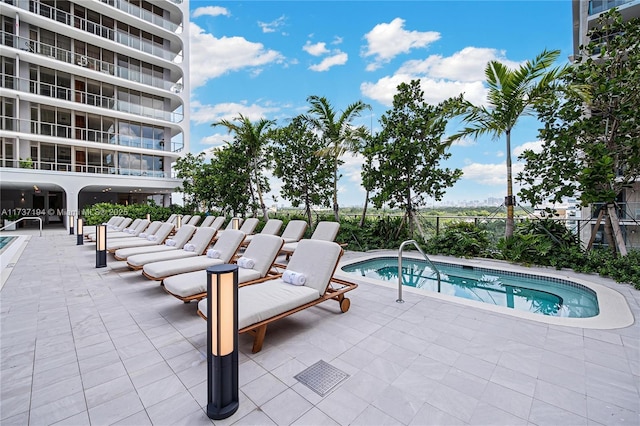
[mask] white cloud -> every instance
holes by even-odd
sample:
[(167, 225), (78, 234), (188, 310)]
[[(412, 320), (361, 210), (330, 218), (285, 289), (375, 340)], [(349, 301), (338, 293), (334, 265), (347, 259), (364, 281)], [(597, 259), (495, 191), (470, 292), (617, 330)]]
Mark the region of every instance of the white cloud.
[(320, 56), (329, 53), (329, 51), (326, 47), (326, 43), (324, 42), (320, 42), (313, 44), (308, 40), (307, 41), (305, 45), (304, 45), (302, 49), (308, 53), (313, 56)]
[(431, 55), (421, 60), (410, 60), (405, 62), (397, 69), (393, 75), (385, 76), (374, 82), (365, 82), (361, 84), (361, 94), (388, 106), (392, 105), (393, 97), (396, 93), (397, 86), (401, 83), (408, 83), (412, 80), (420, 80), (422, 89), (425, 93), (425, 99), (430, 103), (438, 103), (450, 97), (464, 94), (465, 99), (476, 105), (485, 104), (488, 90), (485, 86), (485, 77), (484, 70), (488, 61), (497, 60), (512, 68), (520, 65), (520, 63), (508, 60), (504, 51), (490, 48), (466, 47), (446, 58), (440, 55)]
[(382, 23), (377, 25), (368, 33), (364, 36), (367, 41), (367, 45), (363, 55), (364, 57), (373, 56), (375, 61), (367, 67), (367, 70), (372, 71), (378, 68), (383, 64), (388, 62), (396, 56), (402, 53), (407, 53), (413, 49), (426, 47), (440, 38), (440, 33), (432, 31), (425, 32), (411, 31), (404, 30), (405, 21), (400, 18), (396, 18), (389, 23)]
[(207, 104), (202, 104), (197, 101), (191, 101), (191, 120), (197, 124), (211, 124), (222, 119), (232, 120), (241, 114), (253, 122), (267, 117), (268, 113), (273, 113), (279, 111), (279, 108), (275, 106), (262, 106), (257, 104), (233, 103), (222, 103), (213, 105)]
[(456, 81), (471, 82), (486, 80), (484, 71), (488, 62), (494, 60), (500, 61), (509, 67), (514, 68), (521, 64), (508, 60), (505, 56), (505, 51), (489, 48), (470, 47), (464, 48), (448, 57), (443, 57), (440, 55), (432, 55), (423, 60), (411, 60), (406, 62), (398, 69), (397, 73), (404, 74), (425, 75), (435, 79), (458, 80)]
[(471, 138), (467, 138), (463, 137), (463, 138), (458, 139), (452, 143), (452, 146), (455, 146), (468, 147), (477, 145), (477, 141)]
[(227, 133), (217, 133), (203, 138), (199, 141), (203, 145), (221, 146), (225, 144), (225, 142), (232, 142), (233, 137)]
[(526, 142), (523, 144), (518, 146), (513, 149), (513, 156), (518, 157), (526, 150), (531, 150), (534, 152), (538, 153), (542, 151), (543, 141), (538, 140), (536, 141)]
[(361, 93), (365, 96), (375, 100), (387, 106), (392, 106), (394, 96), (397, 92), (397, 86), (401, 83), (408, 83), (412, 80), (419, 79), (421, 83), (421, 87), (425, 94), (425, 100), (432, 104), (436, 104), (450, 97), (456, 96), (461, 93), (465, 93), (465, 98), (474, 103), (483, 103), (486, 97), (487, 90), (480, 81), (474, 82), (467, 82), (440, 80), (436, 80), (429, 78), (420, 78), (419, 76), (404, 74), (393, 74), (395, 75), (383, 77), (375, 83), (367, 82), (362, 83), (360, 87)]
[(286, 20), (285, 16), (281, 16), (275, 20), (270, 22), (266, 22), (258, 21), (258, 26), (262, 29), (263, 33), (271, 33), (275, 32), (280, 28), (284, 26), (286, 22)]
[(231, 13), (226, 8), (219, 6), (207, 6), (203, 7), (196, 8), (191, 15), (195, 18), (203, 16), (231, 16)]
[(345, 52), (338, 51), (333, 54), (323, 59), (319, 64), (311, 65), (309, 68), (310, 70), (320, 72), (328, 71), (332, 67), (338, 65), (343, 65), (348, 61), (348, 56)]
[(502, 151), (500, 150), (495, 153), (495, 155), (496, 157), (501, 158), (505, 156), (505, 153)]
[[(461, 178), (471, 180), (483, 185), (502, 185), (506, 187), (506, 163), (492, 164), (471, 163), (462, 167), (463, 175)], [(514, 176), (519, 172), (523, 170), (524, 165), (516, 163), (512, 165), (512, 172)]]
[(241, 37), (225, 37), (217, 38), (201, 29), (198, 25), (191, 23), (190, 37), (191, 59), (190, 73), (192, 89), (202, 86), (209, 80), (220, 76), (232, 71), (236, 71), (247, 68), (254, 70), (273, 63), (282, 63), (284, 59), (283, 55), (275, 50), (265, 49), (264, 44), (251, 42)]

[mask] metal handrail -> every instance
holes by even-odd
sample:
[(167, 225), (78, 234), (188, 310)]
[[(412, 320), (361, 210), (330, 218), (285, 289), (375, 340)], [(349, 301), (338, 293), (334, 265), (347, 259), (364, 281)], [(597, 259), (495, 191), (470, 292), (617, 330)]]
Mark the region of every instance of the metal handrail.
[(1, 228), (0, 227), (0, 231), (1, 231), (8, 227), (12, 225), (14, 225), (24, 220), (29, 220), (29, 219), (33, 220), (37, 220), (41, 223), (39, 224), (40, 238), (42, 235), (42, 218), (38, 217), (22, 217), (17, 220), (9, 223), (5, 226)]
[(418, 245), (415, 240), (407, 240), (402, 243), (398, 251), (398, 299), (395, 301), (398, 303), (404, 303), (402, 296), (402, 280), (403, 276), (402, 269), (402, 256), (403, 250), (405, 245), (409, 244), (413, 244), (414, 246), (424, 258), (431, 267), (432, 267), (436, 274), (437, 279), (438, 293), (441, 289), (441, 279), (439, 271), (435, 265), (428, 257)]

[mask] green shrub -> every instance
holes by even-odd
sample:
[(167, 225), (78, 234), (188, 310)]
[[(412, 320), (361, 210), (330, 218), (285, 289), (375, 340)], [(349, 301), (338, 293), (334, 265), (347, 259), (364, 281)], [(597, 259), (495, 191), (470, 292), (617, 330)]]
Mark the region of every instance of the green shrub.
[(575, 271), (589, 273), (597, 273), (602, 276), (610, 278), (618, 282), (623, 282), (632, 284), (636, 289), (640, 290), (640, 250), (630, 250), (626, 256), (615, 256), (606, 248), (596, 249), (590, 251), (584, 255), (580, 262), (575, 262), (573, 268)]
[(443, 232), (427, 241), (425, 245), (425, 249), (428, 253), (435, 254), (439, 254), (462, 257), (480, 257), (485, 256), (490, 257), (489, 249), (490, 245), (488, 233), (482, 225), (475, 225), (474, 223), (462, 222), (457, 222), (447, 226)]

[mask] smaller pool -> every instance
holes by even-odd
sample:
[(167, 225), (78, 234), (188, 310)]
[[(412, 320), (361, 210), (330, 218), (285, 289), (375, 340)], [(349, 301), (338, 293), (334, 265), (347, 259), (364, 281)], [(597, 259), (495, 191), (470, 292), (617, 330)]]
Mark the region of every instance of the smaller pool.
[[(583, 318), (589, 318), (599, 314), (598, 300), (595, 292), (587, 287), (570, 281), (560, 279), (471, 266), (434, 262), (441, 276), (441, 283), (439, 289), (436, 277), (436, 272), (424, 261), (419, 259), (403, 258), (402, 281), (404, 285), (478, 301), (485, 303), (548, 316)], [(378, 257), (343, 266), (342, 271), (392, 283), (398, 283), (398, 257)]]
[(0, 252), (14, 240), (18, 237), (10, 236), (0, 236)]

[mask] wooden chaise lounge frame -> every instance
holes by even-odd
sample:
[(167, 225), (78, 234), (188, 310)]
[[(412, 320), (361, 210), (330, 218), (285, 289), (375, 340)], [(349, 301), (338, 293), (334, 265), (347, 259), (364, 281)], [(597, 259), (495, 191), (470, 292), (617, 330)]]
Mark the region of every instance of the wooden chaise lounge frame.
[[(335, 270), (344, 251), (342, 249), (332, 273), (332, 277), (326, 287), (324, 294), (317, 299), (284, 312), (267, 319), (245, 327), (238, 331), (239, 334), (247, 333), (251, 334), (254, 338), (252, 349), (252, 353), (256, 353), (261, 350), (266, 334), (267, 326), (271, 323), (303, 310), (321, 303), (328, 300), (334, 300), (338, 301), (341, 312), (344, 313), (348, 311), (350, 307), (350, 300), (344, 296), (346, 292), (353, 290), (359, 286), (355, 283), (335, 278), (334, 279)], [(268, 279), (262, 280), (261, 282), (278, 278), (282, 275), (280, 273), (276, 276), (268, 276)], [(198, 315), (206, 320), (206, 315), (198, 310)], [(333, 288), (332, 283), (343, 286), (339, 288)]]

